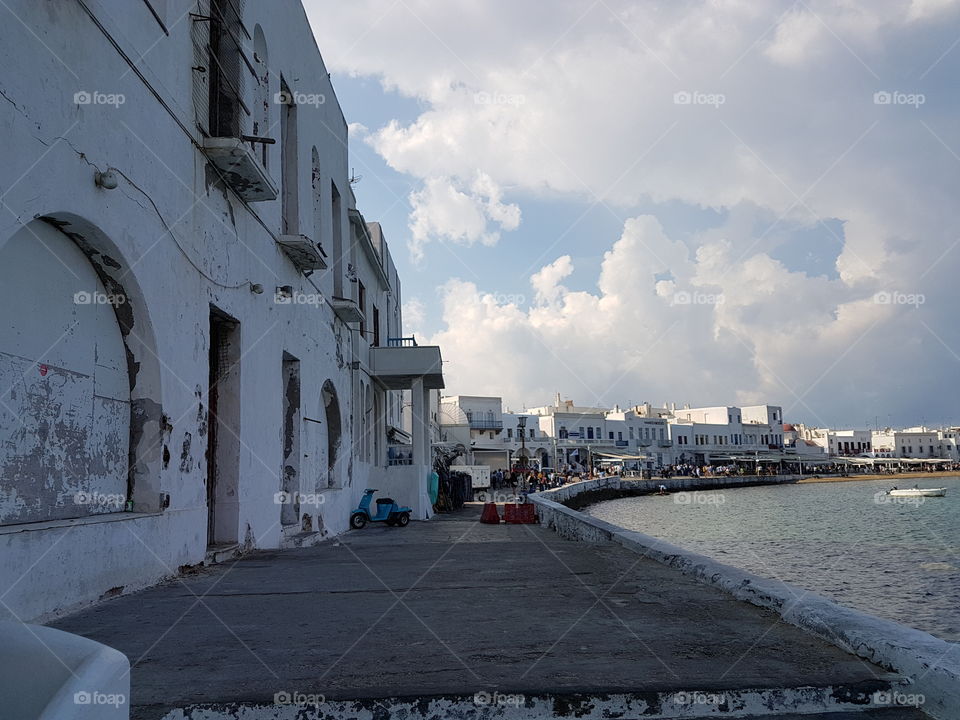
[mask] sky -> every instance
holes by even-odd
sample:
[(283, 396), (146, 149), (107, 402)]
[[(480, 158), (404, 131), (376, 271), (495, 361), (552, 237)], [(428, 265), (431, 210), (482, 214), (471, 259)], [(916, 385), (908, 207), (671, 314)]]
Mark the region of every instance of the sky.
[(689, 403), (695, 405), (782, 404), (786, 420), (830, 427), (960, 423), (960, 282), (960, 140), (958, 74), (960, 60), (960, 0), (553, 0), (549, 3), (520, 0), (303, 0), (348, 124), (357, 203), (367, 219), (381, 221), (402, 279), (405, 333), (442, 348), (447, 394), (499, 395), (514, 409), (551, 403), (557, 392), (581, 405)]

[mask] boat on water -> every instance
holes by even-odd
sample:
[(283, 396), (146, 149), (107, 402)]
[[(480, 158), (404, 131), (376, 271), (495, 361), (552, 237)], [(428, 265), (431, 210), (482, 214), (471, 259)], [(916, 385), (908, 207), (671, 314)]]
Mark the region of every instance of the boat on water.
[(915, 488), (901, 489), (895, 488), (888, 490), (886, 494), (892, 497), (943, 497), (946, 493), (946, 488), (923, 488), (913, 487)]

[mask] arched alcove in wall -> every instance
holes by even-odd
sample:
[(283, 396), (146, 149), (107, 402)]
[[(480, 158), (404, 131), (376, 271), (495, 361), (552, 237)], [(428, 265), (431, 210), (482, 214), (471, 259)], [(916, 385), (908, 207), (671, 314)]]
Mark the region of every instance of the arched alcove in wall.
[(322, 387), (321, 393), (325, 412), (326, 448), (328, 487), (339, 487), (343, 484), (340, 475), (342, 435), (341, 412), (336, 389), (332, 381), (326, 380)]
[(0, 299), (9, 310), (9, 320), (0, 327), (0, 468), (0, 523), (20, 523), (69, 518), (124, 510), (129, 499), (138, 511), (158, 508), (162, 443), (160, 432), (159, 372), (153, 335), (144, 301), (134, 276), (117, 246), (91, 222), (72, 214), (51, 214), (21, 227), (0, 244)]
[[(273, 100), (270, 87), (271, 83), (268, 50), (264, 32), (258, 23), (254, 28), (253, 35), (255, 82), (253, 95), (252, 120), (253, 136), (262, 137), (270, 135), (271, 123), (270, 111)], [(261, 163), (266, 170), (269, 164), (269, 144), (263, 143), (258, 146)]]

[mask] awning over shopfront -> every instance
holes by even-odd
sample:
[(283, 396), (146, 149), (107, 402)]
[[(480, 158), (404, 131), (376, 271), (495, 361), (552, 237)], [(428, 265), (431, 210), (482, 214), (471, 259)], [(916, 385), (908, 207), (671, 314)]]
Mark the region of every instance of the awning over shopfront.
[(615, 460), (648, 460), (653, 458), (650, 455), (634, 454), (627, 452), (622, 452), (603, 450), (604, 451), (593, 450), (592, 454), (598, 457)]
[(719, 462), (749, 462), (754, 463), (759, 462), (778, 463), (784, 460), (797, 459), (782, 455), (763, 455), (759, 456), (751, 455), (722, 455), (711, 453), (710, 456), (712, 461)]
[(867, 465), (871, 466), (881, 464), (894, 464), (913, 465), (936, 464), (948, 464), (954, 461), (947, 459), (904, 458), (885, 458), (881, 457), (873, 458), (864, 458), (856, 457), (854, 458), (836, 458), (833, 462), (843, 462), (855, 465)]

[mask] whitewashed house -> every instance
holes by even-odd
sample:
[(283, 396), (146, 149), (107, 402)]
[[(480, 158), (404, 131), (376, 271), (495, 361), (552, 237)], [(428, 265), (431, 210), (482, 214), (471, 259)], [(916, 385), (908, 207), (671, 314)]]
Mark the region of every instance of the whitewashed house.
[(960, 461), (960, 428), (953, 427), (939, 429), (938, 434), (940, 449), (940, 458), (947, 459), (956, 462)]
[(877, 457), (938, 459), (942, 457), (949, 458), (949, 452), (942, 454), (942, 441), (938, 431), (923, 427), (914, 427), (901, 430), (886, 429), (872, 432), (872, 447)]
[[(439, 350), (401, 337), (400, 282), (380, 228), (359, 215), (349, 179), (346, 124), (300, 2), (232, 0), (87, 0), (83, 3), (9, 0), (6, 8), (19, 19), (0, 25), (0, 58), (4, 67), (0, 126), (4, 141), (0, 219), (0, 559), (1, 614), (32, 621), (150, 584), (190, 566), (251, 549), (308, 544), (346, 529), (351, 510), (369, 483), (415, 508), (416, 517), (428, 517), (430, 391), (443, 386)], [(402, 391), (408, 395), (410, 463), (393, 467), (387, 459), (403, 417)]]
[(459, 465), (485, 465), (495, 469), (509, 469), (510, 448), (506, 441), (501, 397), (490, 396), (457, 395), (441, 397), (440, 405), (441, 442), (452, 447), (460, 448), (462, 453), (454, 463)]
[(734, 406), (723, 406), (692, 408), (686, 406), (678, 409), (674, 404), (667, 416), (670, 427), (670, 436), (673, 441), (674, 456), (677, 462), (689, 462), (700, 465), (721, 462), (731, 458), (759, 457), (763, 454), (779, 457), (784, 449), (782, 410), (779, 406), (766, 405), (738, 407)]

